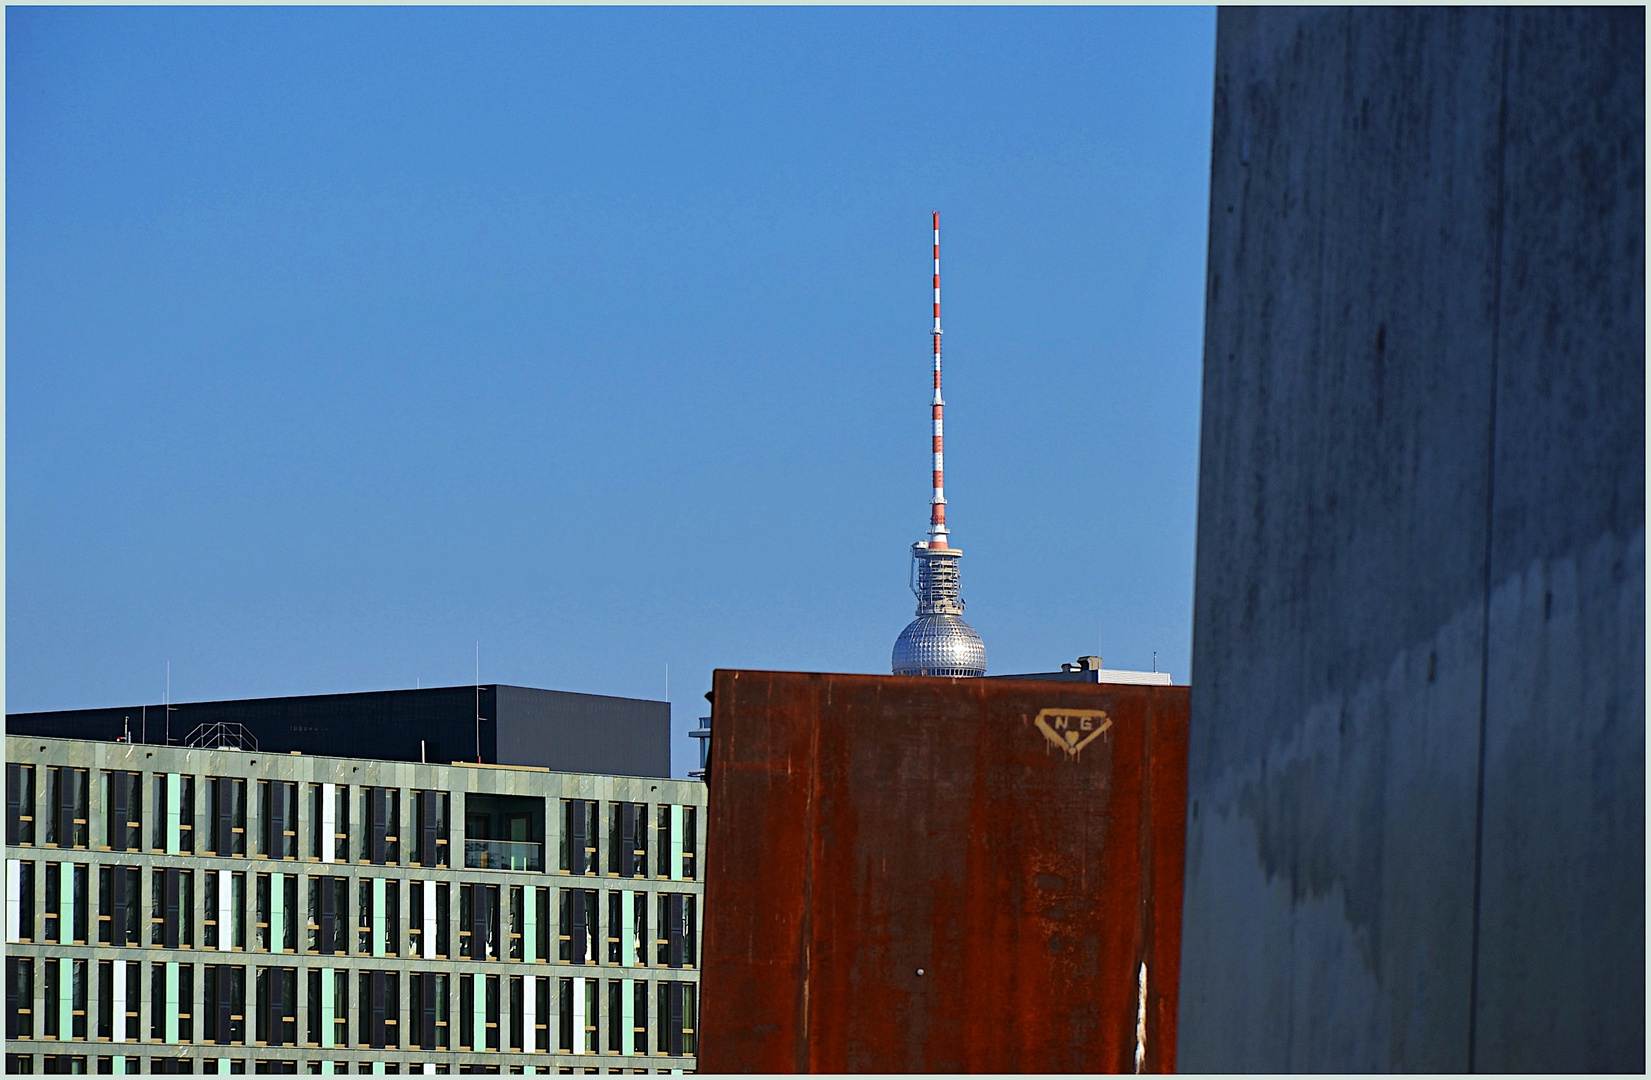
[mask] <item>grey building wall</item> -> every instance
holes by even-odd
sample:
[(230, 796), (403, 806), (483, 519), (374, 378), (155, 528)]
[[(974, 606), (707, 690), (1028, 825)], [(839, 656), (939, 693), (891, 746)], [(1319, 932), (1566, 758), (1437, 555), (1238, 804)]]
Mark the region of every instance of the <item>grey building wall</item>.
[(1179, 1066), (1186, 1070), (1644, 1070), (1644, 631), (1644, 9), (1223, 9), (1218, 25), (1197, 556)]
[(670, 703), (500, 685), (496, 688), (498, 713), (497, 750), (499, 762), (544, 764), (554, 760), (557, 770), (666, 778), (670, 775)]

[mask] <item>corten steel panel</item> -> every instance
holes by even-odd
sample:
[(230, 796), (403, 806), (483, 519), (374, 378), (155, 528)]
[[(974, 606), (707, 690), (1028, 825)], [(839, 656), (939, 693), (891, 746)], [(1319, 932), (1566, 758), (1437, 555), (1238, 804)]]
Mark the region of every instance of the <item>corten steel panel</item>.
[[(1173, 1071), (1184, 848), (1188, 689), (1183, 687), (731, 671), (714, 673), (699, 1068), (705, 1072), (1135, 1071), (1140, 966), (1147, 970), (1145, 1070)], [(1045, 709), (1098, 713), (1075, 753), (1056, 747), (1056, 722), (1036, 723)]]

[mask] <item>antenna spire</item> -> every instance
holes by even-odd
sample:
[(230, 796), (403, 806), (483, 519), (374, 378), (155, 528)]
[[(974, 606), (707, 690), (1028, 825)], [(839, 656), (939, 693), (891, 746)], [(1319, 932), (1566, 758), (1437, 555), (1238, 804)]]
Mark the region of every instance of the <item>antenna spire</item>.
[(932, 491), (928, 549), (939, 550), (948, 548), (948, 530), (946, 525), (943, 469), (943, 400), (942, 395), (940, 277), (939, 232), (938, 211), (933, 212), (933, 322), (932, 337), (933, 359), (932, 436)]

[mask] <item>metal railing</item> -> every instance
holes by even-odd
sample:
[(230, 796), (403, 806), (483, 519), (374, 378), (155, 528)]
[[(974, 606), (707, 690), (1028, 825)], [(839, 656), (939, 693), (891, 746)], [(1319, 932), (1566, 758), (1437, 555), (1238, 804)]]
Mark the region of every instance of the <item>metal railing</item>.
[(210, 722), (197, 725), (185, 739), (185, 745), (192, 748), (241, 750), (246, 751), (255, 751), (259, 750), (258, 741), (243, 724), (232, 722)]
[(542, 871), (544, 867), (543, 853), (544, 845), (539, 843), (492, 840), (477, 840), (465, 839), (464, 844), (464, 864), (466, 868), (524, 871)]

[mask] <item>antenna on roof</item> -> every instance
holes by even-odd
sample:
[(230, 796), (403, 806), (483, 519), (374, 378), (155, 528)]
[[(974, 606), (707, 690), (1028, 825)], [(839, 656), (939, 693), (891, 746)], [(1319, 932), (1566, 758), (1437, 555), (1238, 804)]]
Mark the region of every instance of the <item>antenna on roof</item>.
[(478, 764), (482, 763), (479, 728), (481, 719), (479, 709), (479, 693), (480, 689), (479, 672), (479, 640), (475, 647), (475, 677), (476, 681), (475, 686), (475, 728), (476, 760)]

